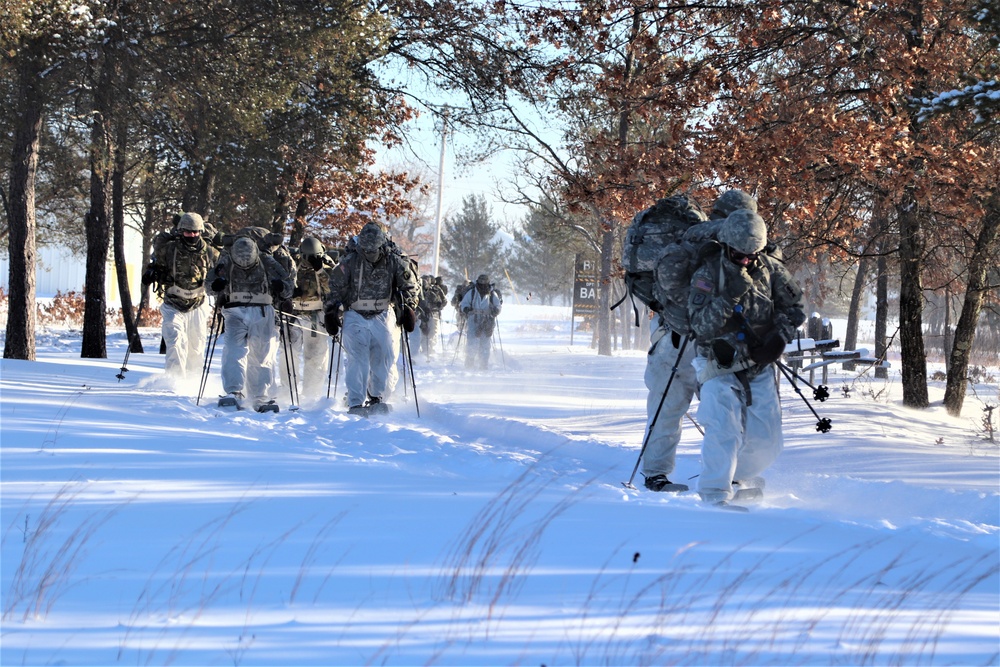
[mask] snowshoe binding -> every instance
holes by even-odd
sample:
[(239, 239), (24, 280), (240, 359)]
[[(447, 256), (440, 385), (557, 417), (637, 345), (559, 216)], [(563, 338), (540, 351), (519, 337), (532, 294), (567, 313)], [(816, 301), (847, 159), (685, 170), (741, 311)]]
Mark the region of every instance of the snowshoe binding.
[(234, 392), (220, 398), (217, 405), (220, 408), (234, 410), (238, 410), (242, 409), (241, 403), (242, 395), (237, 392)]
[(279, 406), (272, 400), (265, 403), (258, 404), (255, 408), (256, 412), (261, 413), (279, 413)]
[(668, 479), (666, 475), (660, 474), (645, 476), (644, 486), (649, 490), (656, 492), (672, 492), (674, 493), (685, 492), (689, 490), (689, 486), (681, 483), (673, 483)]

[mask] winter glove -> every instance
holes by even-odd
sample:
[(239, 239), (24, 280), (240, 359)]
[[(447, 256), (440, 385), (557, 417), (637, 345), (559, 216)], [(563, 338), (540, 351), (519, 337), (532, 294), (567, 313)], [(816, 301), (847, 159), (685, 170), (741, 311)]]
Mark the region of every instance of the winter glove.
[(155, 267), (151, 265), (147, 269), (143, 274), (141, 281), (143, 286), (148, 285), (154, 282), (157, 282), (157, 272)]
[(283, 293), (284, 289), (284, 284), (282, 280), (276, 278), (270, 281), (270, 286), (271, 294), (275, 296), (279, 296)]
[(307, 260), (310, 265), (315, 271), (319, 271), (323, 268), (324, 262), (322, 255), (311, 255), (307, 257)]
[(493, 318), (494, 316), (494, 318), (498, 316), (500, 312), (500, 309), (496, 307), (491, 307), (490, 309), (490, 313)]
[(764, 366), (780, 359), (785, 349), (786, 343), (779, 333), (776, 329), (772, 329), (759, 340), (756, 345), (752, 346), (749, 351), (751, 359), (759, 366)]
[(332, 337), (336, 337), (340, 330), (341, 324), (340, 315), (338, 311), (334, 310), (330, 310), (325, 312), (324, 324), (327, 331)]
[(411, 307), (404, 307), (400, 319), (400, 324), (407, 333), (413, 332), (416, 326), (416, 313)]
[(279, 302), (279, 309), (281, 313), (289, 314), (293, 312), (293, 305), (292, 300), (286, 299)]
[(303, 293), (302, 289), (300, 287), (296, 286), (293, 290), (293, 297), (301, 297)]
[(470, 307), (466, 307), (462, 309), (462, 312), (466, 314), (467, 316), (472, 310), (472, 308)]
[(221, 292), (225, 289), (228, 284), (228, 280), (222, 277), (216, 277), (211, 284), (212, 291), (217, 293)]

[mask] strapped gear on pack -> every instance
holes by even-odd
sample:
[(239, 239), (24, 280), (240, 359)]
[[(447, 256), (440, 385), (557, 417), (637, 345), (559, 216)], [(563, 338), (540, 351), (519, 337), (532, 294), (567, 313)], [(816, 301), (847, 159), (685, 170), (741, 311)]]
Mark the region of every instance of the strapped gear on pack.
[(230, 255), (234, 263), (238, 266), (244, 269), (250, 268), (258, 261), (259, 253), (257, 246), (252, 239), (245, 237), (236, 240), (232, 245), (230, 249)]
[(623, 246), (622, 262), (627, 292), (611, 309), (617, 308), (626, 298), (631, 297), (638, 327), (639, 310), (635, 302), (636, 298), (655, 312), (662, 312), (664, 305), (657, 298), (655, 287), (655, 269), (665, 251), (673, 244), (677, 244), (687, 229), (708, 219), (695, 201), (684, 195), (673, 195), (659, 200), (651, 207), (636, 214), (628, 228)]

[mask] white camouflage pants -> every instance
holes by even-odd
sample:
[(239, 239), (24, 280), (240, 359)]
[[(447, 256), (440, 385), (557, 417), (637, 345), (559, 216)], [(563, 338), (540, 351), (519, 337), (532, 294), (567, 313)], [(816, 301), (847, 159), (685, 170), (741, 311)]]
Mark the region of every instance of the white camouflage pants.
[(391, 311), (383, 312), (369, 319), (352, 310), (344, 312), (343, 328), (341, 333), (343, 347), (346, 357), (346, 381), (348, 393), (348, 405), (352, 407), (365, 404), (369, 395), (383, 399), (387, 398), (390, 391), (390, 377), (395, 369), (395, 362), (398, 349), (393, 339), (397, 337), (397, 328), (391, 316)]
[[(676, 450), (681, 437), (683, 420), (697, 390), (696, 374), (692, 362), (696, 354), (696, 346), (693, 340), (688, 342), (680, 359), (678, 359), (679, 347), (674, 347), (671, 331), (667, 330), (651, 347), (648, 353), (644, 381), (649, 392), (647, 398), (647, 426), (643, 436), (648, 435), (648, 443), (643, 456), (643, 476), (650, 477), (660, 474), (668, 476), (673, 472), (675, 466)], [(665, 398), (663, 397), (675, 365), (677, 369)], [(653, 424), (651, 433), (648, 427)], [(659, 407), (659, 416), (655, 414)]]
[(253, 400), (255, 406), (270, 401), (277, 348), (275, 333), (275, 314), (272, 305), (250, 305), (222, 309), (225, 326), (224, 340), (225, 344), (222, 356), (222, 380), (225, 393), (238, 392)]
[[(783, 449), (780, 404), (775, 377), (775, 368), (771, 366), (749, 381), (752, 397), (752, 405), (746, 406), (746, 390), (735, 375), (729, 374), (708, 379), (701, 387), (698, 419), (705, 431), (702, 447), (702, 471), (699, 478), (698, 491), (704, 502), (714, 502), (731, 499), (733, 495), (732, 482), (761, 475), (776, 459)], [(708, 363), (704, 357), (696, 357), (696, 364)]]
[(162, 317), (162, 334), (166, 347), (164, 366), (165, 375), (178, 382), (186, 382), (196, 379), (200, 381), (204, 363), (208, 321), (212, 312), (206, 299), (199, 307), (183, 312), (166, 302), (161, 305), (160, 310)]
[(436, 346), (436, 340), (438, 336), (440, 315), (435, 312), (430, 315), (427, 324), (427, 332), (421, 336), (419, 348), (425, 354), (428, 359), (434, 354)]

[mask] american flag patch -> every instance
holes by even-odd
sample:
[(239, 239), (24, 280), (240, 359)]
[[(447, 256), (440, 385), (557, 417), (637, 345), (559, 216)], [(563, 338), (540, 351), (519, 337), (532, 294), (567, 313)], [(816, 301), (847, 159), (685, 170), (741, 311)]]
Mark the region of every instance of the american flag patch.
[(700, 291), (708, 293), (714, 291), (714, 285), (703, 277), (699, 277), (693, 284), (693, 288)]

